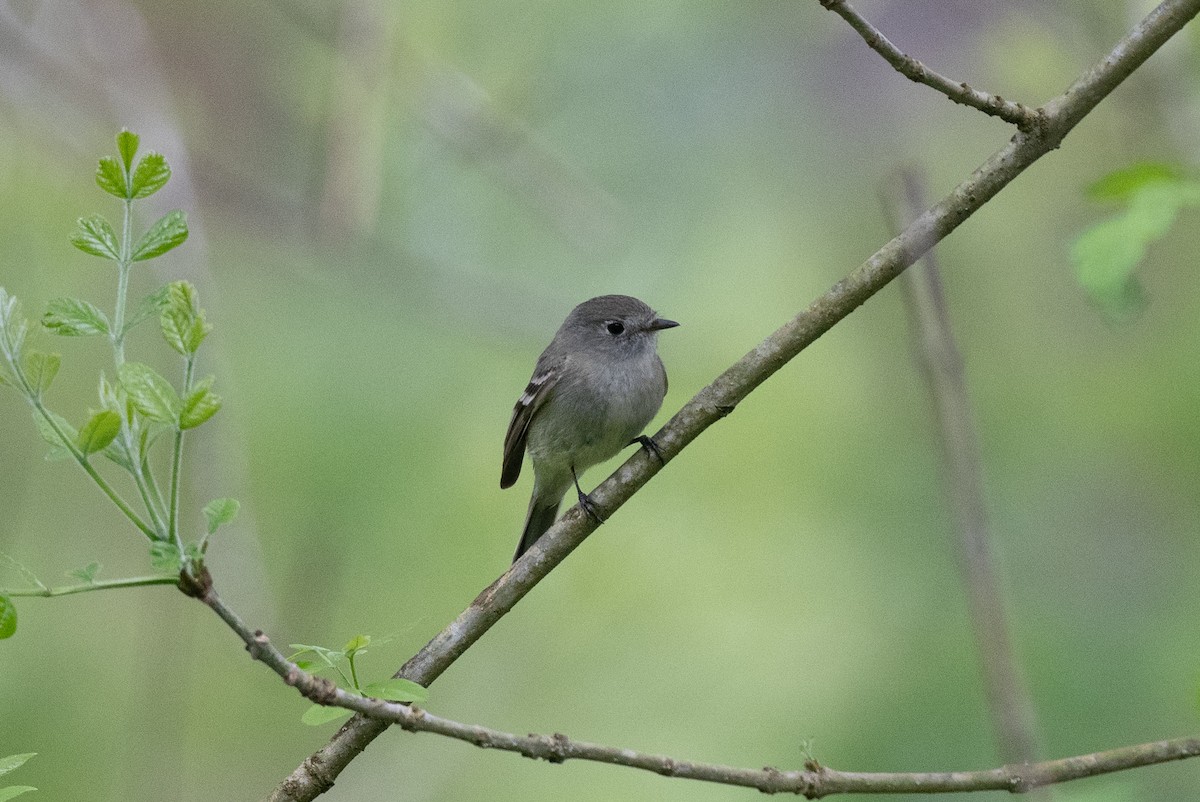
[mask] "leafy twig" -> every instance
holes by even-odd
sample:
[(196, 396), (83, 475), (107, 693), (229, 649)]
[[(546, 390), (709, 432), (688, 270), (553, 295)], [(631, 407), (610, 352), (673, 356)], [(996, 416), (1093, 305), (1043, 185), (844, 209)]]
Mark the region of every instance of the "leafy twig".
[(36, 589), (0, 589), (0, 595), (11, 597), (54, 597), (94, 591), (157, 585), (178, 585), (179, 579), (177, 574), (101, 580), (65, 586), (53, 587), (44, 586)]

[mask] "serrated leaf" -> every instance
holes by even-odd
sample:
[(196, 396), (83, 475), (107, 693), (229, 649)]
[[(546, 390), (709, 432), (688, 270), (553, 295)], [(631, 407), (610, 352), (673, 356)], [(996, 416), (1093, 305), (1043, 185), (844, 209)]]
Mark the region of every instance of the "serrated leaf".
[(93, 561), (86, 566), (69, 571), (66, 575), (69, 577), (77, 578), (89, 584), (94, 583), (95, 578), (103, 566), (97, 562)]
[(177, 424), (182, 403), (176, 392), (169, 382), (148, 366), (142, 363), (126, 362), (119, 369), (120, 381), (135, 408), (148, 419), (163, 423)]
[(186, 217), (182, 210), (175, 210), (161, 217), (139, 241), (133, 250), (131, 261), (141, 261), (151, 259), (166, 253), (184, 242), (188, 236)]
[(150, 152), (140, 160), (133, 174), (131, 182), (132, 188), (132, 197), (136, 199), (148, 197), (163, 187), (170, 179), (171, 171), (163, 156), (155, 152)]
[(313, 705), (301, 716), (301, 722), (310, 726), (318, 726), (352, 714), (354, 712), (344, 708), (333, 706), (327, 707), (319, 705)]
[(416, 703), (425, 702), (428, 698), (428, 690), (422, 686), (409, 680), (401, 678), (393, 678), (383, 681), (370, 683), (362, 688), (363, 695), (397, 702)]
[(91, 454), (104, 449), (115, 439), (120, 430), (122, 421), (121, 416), (110, 410), (103, 410), (94, 414), (81, 429), (76, 439), (76, 444), (84, 454)]
[(108, 319), (102, 311), (87, 301), (73, 298), (58, 298), (50, 301), (41, 321), (43, 327), (61, 336), (88, 336), (100, 334), (108, 335), (110, 329)]
[(99, 160), (96, 176), (96, 183), (103, 191), (122, 199), (128, 199), (124, 167), (116, 159), (109, 157), (104, 157)]
[[(71, 456), (70, 450), (40, 411), (34, 410), (33, 415), (40, 435), (52, 448), (46, 459), (58, 459)], [(66, 419), (54, 412), (47, 410), (46, 414), (54, 420), (69, 442), (73, 442), (78, 438), (78, 433), (75, 429)]]
[(31, 351), (23, 359), (26, 378), (35, 395), (39, 396), (49, 389), (61, 365), (61, 358), (60, 354)]
[(1115, 171), (1097, 180), (1087, 188), (1087, 195), (1094, 200), (1120, 200), (1128, 197), (1148, 184), (1159, 182), (1175, 182), (1180, 178), (1180, 172), (1177, 167), (1163, 163), (1141, 163)]
[(176, 281), (167, 286), (166, 300), (160, 316), (161, 327), (165, 339), (172, 348), (182, 355), (186, 356), (195, 353), (211, 328), (206, 322), (203, 310), (199, 309), (197, 293), (193, 285), (185, 281)]
[(194, 428), (202, 424), (212, 417), (223, 406), (221, 397), (213, 393), (206, 387), (199, 387), (191, 393), (184, 399), (179, 418), (179, 427), (184, 430)]
[(140, 138), (137, 134), (132, 132), (127, 129), (124, 129), (116, 135), (116, 142), (119, 154), (126, 170), (132, 169), (134, 159), (139, 146)]
[(0, 777), (18, 768), (38, 753), (22, 753), (0, 758)]
[(27, 786), (8, 786), (4, 788), (0, 788), (0, 802), (7, 802), (29, 791), (36, 791), (37, 787)]
[(174, 573), (180, 571), (182, 567), (182, 554), (176, 545), (172, 543), (159, 541), (151, 544), (150, 549), (151, 563), (154, 568), (165, 572)]
[(10, 637), (15, 633), (17, 625), (17, 617), (16, 610), (11, 601), (7, 596), (0, 595), (0, 639), (6, 639)]
[(141, 300), (128, 317), (123, 330), (127, 332), (135, 326), (152, 317), (158, 317), (167, 299), (168, 286), (164, 286)]
[(85, 253), (113, 260), (119, 260), (119, 247), (115, 233), (108, 221), (102, 216), (97, 214), (87, 218), (80, 218), (77, 222), (77, 229), (70, 235), (70, 243)]
[(221, 526), (230, 523), (236, 518), (240, 508), (240, 502), (233, 498), (219, 498), (211, 501), (202, 509), (207, 521), (207, 531), (210, 536)]

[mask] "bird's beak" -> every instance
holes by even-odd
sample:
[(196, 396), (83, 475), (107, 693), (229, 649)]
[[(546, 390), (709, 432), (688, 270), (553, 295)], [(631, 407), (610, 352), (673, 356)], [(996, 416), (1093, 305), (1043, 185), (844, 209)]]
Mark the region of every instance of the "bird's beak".
[(680, 325), (678, 322), (672, 320), (660, 318), (656, 318), (649, 326), (648, 329), (652, 331), (657, 331), (676, 327)]

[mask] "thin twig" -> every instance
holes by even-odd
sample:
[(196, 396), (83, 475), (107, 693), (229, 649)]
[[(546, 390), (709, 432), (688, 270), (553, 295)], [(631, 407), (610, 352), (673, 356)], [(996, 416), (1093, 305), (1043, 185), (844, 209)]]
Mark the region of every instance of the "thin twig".
[(177, 585), (179, 580), (178, 575), (156, 575), (149, 576), (102, 580), (95, 580), (90, 582), (58, 587), (45, 587), (30, 589), (0, 590), (0, 595), (12, 597), (54, 597), (103, 590), (159, 585)]
[(1031, 109), (1020, 103), (1005, 100), (1000, 96), (972, 88), (967, 83), (953, 80), (931, 69), (902, 51), (844, 0), (819, 0), (821, 5), (842, 17), (864, 40), (868, 46), (880, 55), (897, 71), (912, 81), (926, 85), (945, 95), (954, 102), (968, 106), (1011, 123), (1024, 131), (1032, 130), (1041, 120), (1038, 110)]
[[(1059, 146), (1066, 134), (1135, 69), (1200, 12), (1200, 0), (1165, 0), (1115, 46), (1114, 50), (1044, 108), (1044, 122), (1029, 132), (1020, 131), (944, 198), (923, 213), (900, 234), (722, 374), (687, 403), (653, 438), (668, 462), (710, 426), (734, 411), (738, 403), (800, 352), (889, 283), (938, 241), (943, 239), (1038, 159)], [(577, 506), (568, 511), (536, 544), (398, 671), (396, 675), (428, 686), (596, 528)], [(341, 771), (388, 725), (373, 719), (357, 716), (283, 780), (269, 797), (272, 802), (308, 802), (328, 789)], [(607, 519), (662, 468), (660, 462), (639, 451), (589, 495), (598, 512)]]
[(480, 747), (508, 751), (554, 763), (578, 759), (647, 770), (665, 776), (759, 789), (766, 793), (795, 793), (811, 799), (842, 793), (933, 793), (999, 790), (1025, 792), (1041, 786), (1200, 755), (1200, 738), (1187, 738), (1143, 744), (1036, 764), (1009, 765), (983, 771), (910, 773), (841, 772), (809, 761), (803, 770), (753, 769), (681, 760), (667, 756), (644, 753), (625, 748), (574, 740), (560, 733), (520, 735), (439, 717), (415, 706), (358, 696), (303, 670), (287, 659), (261, 631), (252, 631), (208, 584), (199, 597), (242, 639), (251, 657), (265, 664), (307, 698), (320, 704), (341, 707), (413, 732), (427, 732), (464, 741)]

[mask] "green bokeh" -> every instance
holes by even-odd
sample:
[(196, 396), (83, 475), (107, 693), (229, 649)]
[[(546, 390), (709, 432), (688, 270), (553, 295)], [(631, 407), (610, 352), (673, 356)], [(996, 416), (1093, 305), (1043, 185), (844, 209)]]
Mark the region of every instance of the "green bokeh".
[[(168, 157), (176, 175), (145, 216), (185, 208), (193, 236), (180, 250), (136, 269), (135, 298), (174, 277), (194, 281), (213, 325), (198, 373), (215, 373), (225, 408), (191, 439), (185, 522), (199, 535), (210, 498), (238, 497), (242, 515), (214, 536), (209, 561), (223, 597), (276, 643), (342, 644), (359, 632), (392, 637), (359, 662), (370, 680), (389, 674), (507, 567), (527, 503), (528, 477), (506, 493), (497, 488), (504, 427), (538, 353), (573, 304), (604, 291), (634, 294), (683, 324), (660, 339), (672, 386), (657, 426), (716, 375), (874, 251), (889, 235), (876, 197), (898, 165), (916, 165), (934, 196), (944, 193), (1011, 136), (1011, 129), (898, 77), (818, 2), (739, 5), (670, 3), (169, 4), (150, 2), (69, 10), (13, 1), (0, 27), (0, 280), (35, 316), (51, 298), (71, 294), (111, 308), (112, 275), (66, 241), (77, 216), (117, 213), (90, 176), (123, 125)], [(890, 287), (807, 350), (672, 463), (433, 685), (428, 707), (437, 714), (517, 732), (550, 732), (698, 761), (799, 768), (806, 738), (821, 763), (847, 770), (947, 770), (997, 766), (926, 399), (898, 290)], [(1140, 278), (1149, 303), (1134, 320), (1115, 327), (1089, 304), (1068, 260), (1071, 239), (1106, 213), (1083, 195), (1096, 178), (1139, 160), (1188, 165), (1199, 115), (1193, 31), (1115, 93), (1062, 144), (951, 236), (938, 251), (979, 424), (996, 553), (1048, 758), (1195, 732), (1200, 455), (1200, 280), (1193, 210), (1150, 250)], [(21, 631), (0, 645), (0, 754), (38, 752), (17, 777), (51, 800), (258, 799), (333, 732), (299, 724), (306, 702), (255, 663), (215, 616), (169, 587), (19, 601)], [(913, 54), (970, 83), (1036, 105), (1110, 48), (1132, 16), (1120, 4), (1042, 3), (982, 12), (973, 4), (878, 2), (863, 9)], [(555, 767), (430, 736), (390, 733), (377, 740), (327, 795), (328, 800), (725, 800), (755, 793), (576, 761)], [(0, 546), (48, 581), (97, 559), (106, 578), (147, 572), (145, 543), (69, 463), (42, 461), (44, 446), (18, 396), (0, 394)], [(1116, 802), (1191, 798), (1200, 766), (1187, 762), (1081, 783), (1062, 799)], [(50, 400), (75, 422), (84, 421), (106, 348), (94, 339), (53, 340), (65, 359)], [(128, 346), (130, 358), (167, 369), (167, 349), (143, 331)]]

